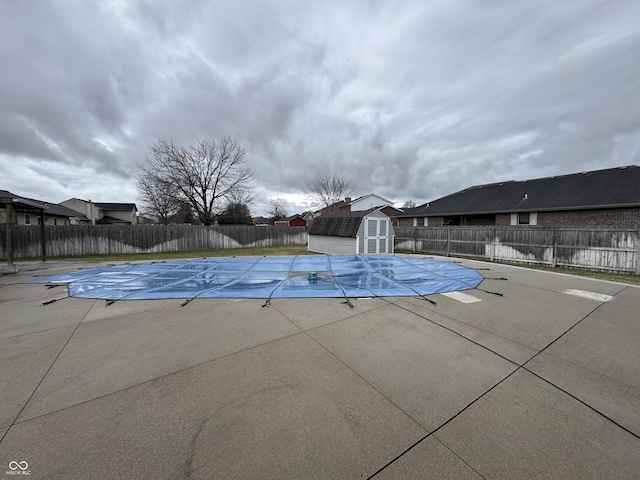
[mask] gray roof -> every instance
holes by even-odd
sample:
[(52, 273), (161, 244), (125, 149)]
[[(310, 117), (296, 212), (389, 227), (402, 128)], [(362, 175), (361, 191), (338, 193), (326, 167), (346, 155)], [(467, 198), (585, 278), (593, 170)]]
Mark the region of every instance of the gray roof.
[(474, 186), (411, 209), (407, 209), (398, 217), (411, 217), (519, 212), (524, 211), (547, 211), (603, 208), (640, 207), (640, 167), (633, 165), (629, 166), (521, 181), (510, 181)]
[(358, 230), (363, 218), (377, 209), (371, 209), (366, 211), (343, 212), (329, 213), (320, 216), (314, 219), (309, 230), (309, 235), (319, 235), (345, 237), (356, 237)]
[(85, 214), (82, 213), (62, 205), (49, 203), (44, 201), (21, 197), (5, 190), (0, 190), (0, 204), (2, 204), (2, 199), (12, 199), (17, 208), (22, 209), (26, 208), (29, 209), (34, 208), (38, 210), (44, 210), (45, 215), (73, 218), (77, 218), (81, 220), (89, 221)]
[(77, 218), (82, 220), (89, 221), (85, 214), (62, 205), (56, 204), (50, 204), (45, 211), (45, 215), (60, 216)]
[(279, 219), (281, 220), (276, 220), (279, 222), (291, 221), (298, 218), (304, 219), (303, 218), (300, 214), (298, 214), (291, 216)]
[(134, 203), (102, 203), (92, 202), (97, 206), (102, 209), (108, 211), (130, 211), (137, 208)]

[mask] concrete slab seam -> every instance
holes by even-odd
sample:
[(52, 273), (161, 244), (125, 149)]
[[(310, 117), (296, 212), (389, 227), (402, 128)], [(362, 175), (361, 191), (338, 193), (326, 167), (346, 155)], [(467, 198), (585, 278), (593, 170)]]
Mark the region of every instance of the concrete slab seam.
[(398, 460), (416, 446), (430, 436), (435, 436), (436, 433), (463, 413), (482, 398), (504, 382), (515, 373), (520, 370), (520, 368), (516, 368), (502, 379), (469, 403), (459, 411), (433, 430), (426, 436), (407, 449), (385, 465), (368, 478), (370, 479), (376, 476), (393, 463)]
[(40, 386), (49, 373), (60, 356), (67, 346), (82, 323), (95, 304), (95, 300), (93, 304), (88, 310), (72, 331), (69, 337), (56, 356), (38, 383), (33, 390), (16, 416), (7, 429), (4, 434), (0, 439), (0, 444), (4, 439), (24, 410), (29, 403)]
[(530, 373), (539, 379), (545, 382), (582, 404), (588, 408), (601, 416), (621, 429), (632, 435), (634, 437), (640, 440), (640, 435), (639, 435), (632, 431), (594, 407), (562, 388), (547, 379), (523, 366), (522, 369)]
[[(392, 305), (394, 305), (401, 309), (406, 311), (423, 319), (460, 337), (467, 341), (472, 343), (484, 349), (518, 367), (523, 366), (493, 350), (488, 347), (477, 342), (446, 326), (442, 325), (419, 313), (413, 311), (401, 305), (389, 303)], [(385, 301), (387, 299), (381, 298)]]
[[(237, 354), (257, 348), (304, 333), (301, 331), (272, 340), (252, 346), (233, 352), (172, 372), (147, 380), (126, 387), (115, 391), (111, 392), (68, 406), (49, 412), (18, 422), (13, 422), (11, 426), (29, 422), (39, 418), (54, 414), (63, 411), (88, 403), (108, 397), (148, 383), (185, 372), (192, 369), (200, 367), (209, 363), (215, 362)], [(20, 412), (16, 418), (19, 418)]]
[[(438, 315), (448, 319), (464, 325), (486, 333), (498, 338), (508, 341), (516, 345), (530, 349), (535, 350), (533, 347), (516, 342), (516, 341), (498, 334), (463, 321), (453, 317), (449, 316), (442, 312), (438, 312)], [(448, 329), (446, 326), (441, 324), (434, 320), (423, 317), (421, 317), (443, 328)], [(473, 341), (467, 337), (459, 333), (457, 334), (461, 336), (466, 340)], [(492, 350), (485, 346), (482, 346), (493, 353), (500, 355)], [(516, 362), (512, 362), (519, 366), (522, 366)], [(419, 315), (421, 315), (416, 312), (411, 311), (413, 310), (408, 310)], [(458, 333), (453, 330), (449, 330), (454, 333)]]
[[(325, 327), (329, 325), (333, 325), (340, 322), (345, 321), (353, 317), (366, 312), (357, 312), (342, 318), (313, 327), (306, 330), (299, 326), (295, 321), (291, 319), (283, 312), (275, 306), (269, 305), (274, 309), (299, 329), (300, 329), (301, 333), (311, 331), (316, 329)], [(367, 312), (373, 312), (379, 309), (388, 306), (386, 305), (381, 305), (366, 311)], [(373, 298), (378, 298), (383, 299), (389, 303), (394, 304), (391, 302), (382, 297), (378, 297), (374, 295)], [(280, 300), (287, 300), (285, 299), (277, 299)]]
[(341, 363), (348, 369), (391, 404), (414, 422), (419, 427), (428, 433), (430, 432), (403, 409), (381, 392), (367, 380), (350, 366), (336, 354), (330, 350), (316, 339), (310, 335), (306, 332), (302, 333)]
[[(432, 323), (452, 332), (502, 358), (518, 366), (518, 370), (521, 368), (547, 383), (562, 392), (573, 398), (620, 428), (626, 431), (635, 437), (640, 439), (640, 436), (617, 422), (602, 412), (545, 378), (527, 368), (526, 364), (530, 362), (584, 320), (594, 313), (598, 309), (605, 303), (601, 303), (586, 315), (575, 323), (546, 346), (521, 365), (507, 358), (485, 346), (474, 341), (426, 317), (415, 312), (411, 312), (422, 318)], [(411, 311), (399, 305), (396, 305), (400, 308)]]
[(464, 459), (455, 451), (451, 448), (435, 435), (432, 435), (435, 440), (437, 441), (454, 455), (461, 461), (477, 474), (483, 479), (487, 478), (483, 475)]
[(435, 435), (435, 433), (458, 416), (481, 398), (503, 382), (512, 375), (521, 369), (525, 370), (560, 391), (582, 404), (612, 423), (630, 434), (636, 438), (640, 438), (639, 436), (625, 427), (590, 405), (566, 391), (552, 382), (529, 370), (525, 365), (538, 355), (545, 350), (602, 306), (602, 304), (600, 304), (568, 329), (551, 342), (525, 363), (521, 365), (503, 356), (487, 347), (467, 338), (460, 334), (426, 317), (399, 305), (396, 306), (445, 329), (487, 350), (517, 366), (512, 372), (470, 403), (457, 413), (422, 439), (417, 442), (368, 478), (372, 478), (389, 466), (431, 435)]
[[(376, 392), (414, 422), (419, 427), (427, 432), (428, 432), (421, 424), (389, 398), (375, 387), (368, 381), (364, 378), (343, 360), (307, 332), (303, 330), (283, 313), (279, 312), (286, 318), (293, 323), (296, 327), (300, 329), (302, 333), (341, 363), (350, 371)], [(350, 317), (342, 319), (330, 323), (335, 323), (343, 321)], [(321, 326), (323, 327), (327, 325), (326, 324)], [(315, 328), (321, 328), (320, 326)]]

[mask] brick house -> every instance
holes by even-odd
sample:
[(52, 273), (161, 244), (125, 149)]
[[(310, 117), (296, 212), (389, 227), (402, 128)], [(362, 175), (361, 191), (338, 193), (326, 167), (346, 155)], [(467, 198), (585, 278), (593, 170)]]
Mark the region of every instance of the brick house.
[(408, 210), (398, 215), (400, 226), (487, 225), (533, 225), (555, 227), (640, 226), (640, 167), (634, 165), (523, 181), (510, 181), (474, 186)]
[(277, 220), (274, 223), (275, 226), (280, 227), (299, 226), (306, 227), (307, 223), (305, 219), (300, 214), (288, 217)]

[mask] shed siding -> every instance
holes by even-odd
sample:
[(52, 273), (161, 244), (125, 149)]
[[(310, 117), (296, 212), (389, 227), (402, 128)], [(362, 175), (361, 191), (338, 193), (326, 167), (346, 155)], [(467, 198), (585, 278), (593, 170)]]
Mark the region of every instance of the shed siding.
[(328, 254), (343, 255), (354, 255), (356, 252), (356, 238), (316, 235), (308, 235), (308, 250), (311, 251)]

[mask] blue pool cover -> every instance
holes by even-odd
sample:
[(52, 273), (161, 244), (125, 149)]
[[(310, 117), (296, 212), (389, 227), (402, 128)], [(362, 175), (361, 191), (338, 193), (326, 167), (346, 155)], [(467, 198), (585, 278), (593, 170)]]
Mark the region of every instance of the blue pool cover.
[(475, 288), (484, 278), (474, 270), (452, 263), (422, 258), (387, 256), (284, 256), (280, 257), (241, 257), (170, 261), (145, 264), (127, 264), (90, 269), (33, 280), (27, 283), (68, 284), (69, 295), (73, 297), (112, 300), (221, 298), (280, 298), (406, 296), (427, 295)]

